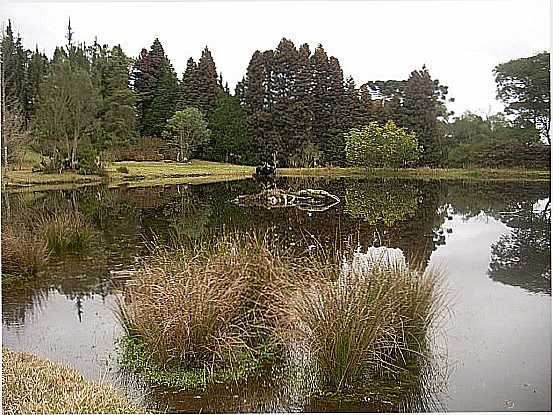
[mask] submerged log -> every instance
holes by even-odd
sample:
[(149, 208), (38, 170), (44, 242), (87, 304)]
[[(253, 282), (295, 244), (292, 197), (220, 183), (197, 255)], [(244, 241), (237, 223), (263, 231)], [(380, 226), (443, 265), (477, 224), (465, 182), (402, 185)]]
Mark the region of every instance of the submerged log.
[(274, 208), (291, 207), (295, 207), (302, 210), (313, 211), (322, 211), (327, 210), (339, 203), (340, 203), (340, 197), (331, 194), (324, 190), (305, 189), (295, 192), (288, 192), (281, 189), (275, 188), (251, 195), (241, 195), (232, 201), (240, 206), (258, 206), (270, 209)]

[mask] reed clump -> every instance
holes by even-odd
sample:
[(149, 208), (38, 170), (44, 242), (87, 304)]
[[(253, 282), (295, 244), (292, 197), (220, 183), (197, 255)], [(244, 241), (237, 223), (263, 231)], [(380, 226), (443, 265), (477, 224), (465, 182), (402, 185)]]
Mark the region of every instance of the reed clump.
[(39, 217), (37, 224), (38, 229), (43, 236), (49, 251), (55, 254), (61, 254), (65, 252), (76, 252), (81, 251), (89, 246), (92, 240), (93, 235), (93, 231), (91, 226), (82, 213), (76, 210), (68, 210), (66, 211), (58, 211), (52, 214), (45, 214)]
[[(165, 249), (157, 247), (143, 263), (121, 302), (119, 315), (130, 339), (133, 352), (145, 355), (163, 368), (173, 365), (189, 369), (206, 368), (210, 371), (243, 368), (244, 362), (256, 362), (255, 367), (265, 358), (271, 364), (287, 353), (293, 355), (298, 345), (304, 346), (310, 358), (301, 363), (315, 368), (326, 387), (338, 392), (352, 389), (372, 377), (396, 371), (408, 365), (414, 356), (424, 355), (427, 348), (428, 331), (441, 309), (440, 274), (433, 271), (422, 272), (400, 261), (385, 258), (366, 260), (358, 251), (352, 260), (343, 262), (319, 253), (298, 257), (279, 250), (265, 237), (227, 235), (210, 247)], [(150, 373), (152, 367), (149, 363), (143, 365)]]
[(6, 224), (2, 229), (1, 239), (2, 265), (2, 274), (17, 274), (29, 276), (34, 275), (46, 264), (48, 256), (47, 246), (44, 240), (30, 229), (22, 225)]
[(169, 250), (157, 247), (141, 266), (132, 285), (120, 303), (120, 318), (129, 335), (144, 345), (150, 356), (160, 365), (174, 364), (191, 369), (209, 366), (209, 370), (222, 369), (235, 369), (246, 363), (251, 364), (272, 356), (272, 351), (276, 346), (271, 328), (273, 304), (279, 297), (276, 293), (281, 281), (289, 280), (293, 272), (289, 261), (271, 251), (266, 240), (251, 236), (241, 238), (231, 235), (221, 239), (212, 247), (201, 246), (191, 250), (180, 247)]
[(349, 390), (363, 384), (363, 380), (376, 375), (401, 370), (414, 355), (419, 356), (427, 350), (427, 336), (429, 328), (442, 308), (443, 302), (440, 287), (441, 273), (431, 270), (422, 272), (412, 268), (399, 261), (385, 261), (365, 267), (356, 266), (354, 261), (325, 269), (325, 275), (300, 285), (283, 309), (288, 315), (288, 325), (280, 328), (284, 336), (303, 339), (311, 353), (326, 387), (338, 391)]

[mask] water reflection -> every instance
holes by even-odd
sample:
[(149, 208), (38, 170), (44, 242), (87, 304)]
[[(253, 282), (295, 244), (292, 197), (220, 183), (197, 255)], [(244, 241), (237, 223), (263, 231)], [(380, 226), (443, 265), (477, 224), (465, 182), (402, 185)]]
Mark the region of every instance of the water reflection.
[[(485, 220), (478, 222), (474, 218), (491, 218), (500, 235), (487, 245), (491, 250), (488, 271), (474, 276), (474, 280), (511, 286), (516, 296), (551, 293), (551, 224), (549, 183), (446, 182), (381, 179), (279, 179), (275, 186), (292, 191), (308, 188), (323, 189), (341, 198), (342, 203), (324, 212), (237, 206), (230, 201), (240, 195), (258, 193), (264, 188), (252, 180), (229, 182), (197, 186), (181, 185), (147, 188), (125, 188), (89, 187), (77, 190), (2, 195), (2, 220), (23, 214), (27, 211), (52, 211), (56, 209), (78, 209), (94, 225), (97, 241), (86, 254), (52, 258), (43, 273), (26, 283), (3, 287), (2, 303), (3, 343), (11, 347), (33, 351), (55, 360), (70, 363), (86, 374), (104, 374), (107, 368), (96, 361), (111, 361), (119, 328), (113, 313), (115, 295), (130, 281), (135, 261), (147, 253), (147, 244), (155, 238), (161, 242), (186, 239), (208, 241), (227, 231), (271, 233), (275, 241), (301, 255), (306, 254), (309, 246), (318, 243), (328, 250), (348, 244), (400, 248), (410, 262), (417, 261), (426, 266), (434, 252), (447, 246), (459, 231), (461, 219), (471, 224), (471, 232), (489, 226)], [(414, 382), (398, 390), (386, 391), (390, 384), (398, 386), (398, 380), (389, 380), (380, 387), (393, 398), (368, 398), (361, 402), (336, 402), (320, 397), (310, 397), (314, 375), (289, 365), (238, 384), (214, 385), (205, 391), (177, 392), (148, 387), (129, 374), (113, 371), (110, 379), (132, 397), (143, 396), (148, 407), (165, 411), (206, 412), (225, 412), (422, 411), (448, 410), (438, 398), (445, 382), (442, 369), (420, 366), (413, 371)], [(475, 288), (467, 281), (465, 295), (478, 301), (489, 301), (482, 285)], [(486, 360), (486, 353), (497, 354), (495, 349), (484, 350), (481, 339), (455, 339), (466, 348), (475, 343)], [(545, 396), (531, 408), (546, 410), (551, 406), (550, 397)], [(458, 400), (471, 399), (478, 391), (473, 388), (464, 396), (457, 387)], [(480, 363), (473, 357), (462, 362), (478, 372)], [(503, 406), (490, 402), (486, 409), (504, 410)], [(482, 395), (479, 402), (490, 400)], [(456, 324), (463, 326), (463, 320), (456, 320)]]

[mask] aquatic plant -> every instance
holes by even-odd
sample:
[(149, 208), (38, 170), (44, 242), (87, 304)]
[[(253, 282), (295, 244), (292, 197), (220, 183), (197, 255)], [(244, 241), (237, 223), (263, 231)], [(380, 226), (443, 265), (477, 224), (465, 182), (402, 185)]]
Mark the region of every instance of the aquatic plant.
[(5, 224), (2, 228), (1, 239), (2, 247), (2, 274), (10, 273), (28, 275), (35, 275), (46, 262), (48, 257), (47, 246), (43, 239), (27, 227), (21, 224)]
[(69, 251), (80, 251), (88, 247), (92, 239), (93, 234), (92, 227), (83, 215), (78, 210), (68, 210), (64, 211), (58, 211), (51, 214), (45, 214), (38, 219), (37, 227), (44, 237), (48, 250), (55, 254), (60, 254)]
[(272, 342), (270, 326), (272, 304), (278, 298), (275, 294), (280, 281), (288, 279), (292, 270), (286, 261), (268, 249), (266, 241), (250, 236), (242, 239), (228, 234), (210, 248), (204, 245), (189, 250), (183, 246), (169, 250), (161, 247), (153, 248), (152, 254), (141, 266), (132, 285), (126, 293), (120, 304), (119, 316), (129, 335), (143, 344), (155, 361), (164, 365), (174, 363), (191, 368), (204, 367), (207, 362), (212, 370), (236, 367), (246, 360), (261, 360), (272, 357)]
[(318, 279), (311, 279), (297, 290), (282, 309), (288, 316), (288, 324), (281, 327), (282, 336), (302, 339), (310, 350), (326, 386), (338, 391), (349, 389), (363, 383), (363, 379), (368, 375), (385, 371), (394, 371), (399, 369), (401, 362), (405, 363), (409, 354), (419, 354), (425, 350), (427, 330), (441, 309), (441, 296), (439, 288), (440, 273), (431, 270), (422, 272), (408, 266), (400, 258), (376, 261), (374, 257), (367, 259), (368, 254), (357, 252), (352, 260), (343, 265), (325, 268), (325, 275)]

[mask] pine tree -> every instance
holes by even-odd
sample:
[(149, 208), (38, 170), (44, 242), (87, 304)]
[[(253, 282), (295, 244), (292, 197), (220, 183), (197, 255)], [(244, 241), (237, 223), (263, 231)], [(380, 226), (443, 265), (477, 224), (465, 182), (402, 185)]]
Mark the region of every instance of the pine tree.
[(208, 122), (209, 128), (211, 132), (211, 141), (208, 154), (210, 158), (216, 161), (233, 162), (239, 162), (244, 163), (249, 161), (250, 145), (246, 122), (246, 114), (244, 109), (240, 105), (238, 98), (225, 93), (220, 96), (216, 107), (211, 113)]
[(421, 70), (416, 70), (411, 73), (405, 87), (405, 97), (402, 108), (403, 120), (403, 126), (416, 133), (417, 137), (422, 148), (422, 153), (421, 162), (423, 165), (434, 166), (439, 163), (442, 155), (438, 137), (437, 122), (438, 110), (437, 99), (434, 93), (434, 84), (427, 69), (424, 65)]
[(40, 85), (47, 74), (48, 70), (48, 59), (44, 53), (40, 53), (37, 45), (34, 52), (30, 56), (26, 80), (27, 107), (26, 112), (29, 122), (32, 117), (36, 108), (39, 93)]
[(129, 84), (129, 66), (132, 60), (126, 56), (119, 44), (108, 51), (107, 44), (102, 47), (95, 45), (97, 51), (93, 55), (92, 65), (93, 71), (96, 75), (102, 98), (102, 105), (99, 113), (101, 142), (102, 146), (109, 145), (119, 145), (130, 142), (136, 135), (136, 112), (135, 108), (136, 96)]
[(163, 132), (168, 118), (172, 116), (175, 111), (179, 93), (178, 80), (170, 62), (165, 54), (160, 41), (156, 37), (149, 51), (143, 49), (133, 68), (133, 78), (136, 95), (138, 118), (138, 128), (141, 135), (159, 136)]
[(197, 71), (198, 73), (198, 66), (192, 57), (188, 59), (186, 68), (183, 74), (181, 85), (181, 90), (178, 105), (179, 110), (188, 107), (199, 107), (199, 88)]
[(14, 40), (13, 28), (9, 19), (5, 34), (2, 37), (1, 47), (2, 59), (3, 97), (6, 110), (19, 112), (25, 115), (25, 111), (27, 107), (27, 99), (25, 78), (28, 58), (27, 52), (23, 49), (21, 37), (18, 35)]

